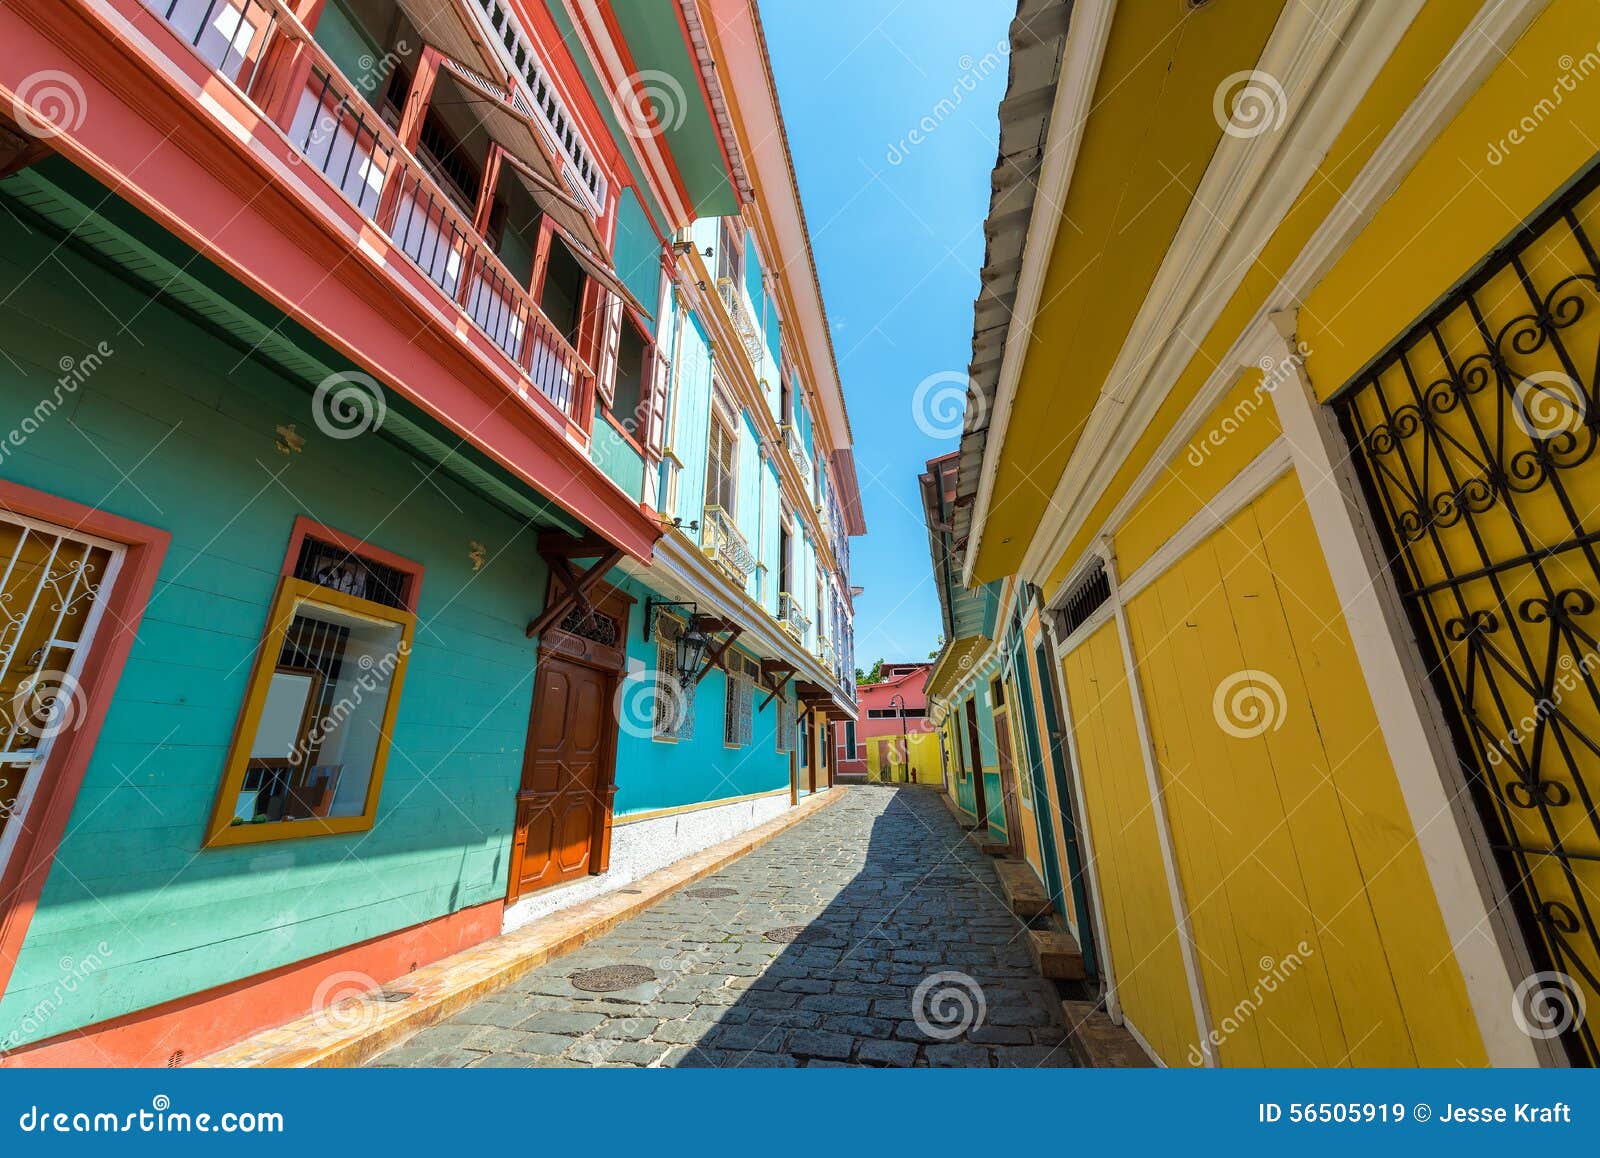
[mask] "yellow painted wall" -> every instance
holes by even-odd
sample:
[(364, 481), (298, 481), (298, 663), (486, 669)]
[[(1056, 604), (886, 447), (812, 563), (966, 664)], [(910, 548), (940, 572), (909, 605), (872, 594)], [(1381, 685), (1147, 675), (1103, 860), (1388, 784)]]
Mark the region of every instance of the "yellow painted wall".
[[(1182, 881), (1186, 892), (1214, 1029), (1232, 1014), (1235, 1026), (1220, 1044), (1219, 1059), (1229, 1065), (1482, 1065), (1485, 1055), (1453, 952), (1296, 477), (1281, 479), (1128, 604), (1128, 615)], [(1262, 998), (1256, 988), (1292, 959), (1294, 971)]]
[[(1600, 131), (1600, 5), (1590, 0), (1553, 0), (1426, 152), (1335, 266), (1307, 296), (1300, 315), (1299, 333), (1310, 349), (1306, 366), (1320, 396), (1329, 396), (1595, 155)], [(1519, 145), (1507, 139), (1514, 129), (1524, 137)], [(1491, 151), (1505, 155), (1500, 164), (1491, 163)], [(1523, 133), (1524, 117), (1535, 127)]]
[(903, 778), (903, 768), (899, 755), (900, 746), (904, 744), (909, 755), (910, 766), (917, 772), (917, 783), (934, 784), (940, 783), (941, 769), (938, 737), (934, 732), (911, 733), (909, 738), (899, 733), (889, 736), (864, 737), (861, 742), (865, 750), (868, 780), (882, 781), (890, 779), (884, 773), (879, 752), (880, 741), (887, 740), (890, 746), (890, 758), (894, 780), (899, 783)]
[(1063, 670), (1095, 858), (1090, 868), (1099, 885), (1110, 960), (1122, 1009), (1146, 1040), (1171, 1065), (1182, 1065), (1199, 1043), (1138, 740), (1117, 628), (1115, 622), (1105, 625), (1064, 658)]
[(1045, 271), (1041, 299), (998, 467), (986, 529), (980, 543), (975, 576), (982, 583), (1014, 571), (1047, 503), (1050, 482), (1059, 476), (1148, 289), (1189, 206), (1190, 194), (1223, 135), (1212, 105), (1219, 78), (1253, 67), (1279, 18), (1285, 0), (1252, 0), (1195, 7), (1176, 1), (1142, 0), (1117, 7), (1075, 165), (1077, 173), (1061, 209), (1065, 218)]
[[(1478, 9), (1476, 2), (1426, 3), (1319, 165), (1318, 171), (1256, 259), (1128, 457), (1053, 570), (1045, 590), (1054, 591), (1103, 528), (1114, 509), (1202, 386), (1323, 220), (1347, 192), (1353, 180), (1424, 85)], [(1450, 176), (1433, 194), (1440, 201), (1459, 194), (1466, 172)], [(1315, 294), (1301, 313), (1301, 335), (1305, 335), (1309, 313), (1317, 311)], [(1532, 71), (1548, 78), (1553, 56)], [(1073, 232), (1063, 228), (1057, 246), (1072, 244)], [(1094, 178), (1080, 163), (1074, 183)], [(1063, 373), (1071, 361), (1071, 350), (1059, 351)], [(1404, 320), (1393, 316), (1390, 328), (1395, 331)], [(1429, 219), (1426, 215), (1412, 223), (1416, 229)], [(1521, 53), (1521, 42), (1513, 49), (1513, 60)]]
[[(1282, 430), (1271, 395), (1263, 386), (1263, 374), (1258, 371), (1245, 374), (1201, 424), (1187, 445), (1172, 457), (1113, 537), (1121, 573), (1130, 575), (1166, 541), (1202, 510), (1206, 502), (1279, 436)], [(1275, 375), (1269, 383), (1281, 384)]]

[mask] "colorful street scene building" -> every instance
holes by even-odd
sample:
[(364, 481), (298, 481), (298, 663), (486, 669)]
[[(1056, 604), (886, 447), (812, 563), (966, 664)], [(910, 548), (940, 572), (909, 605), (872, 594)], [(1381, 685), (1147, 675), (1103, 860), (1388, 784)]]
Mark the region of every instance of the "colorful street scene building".
[(1101, 1007), (1155, 1061), (1170, 1066), (1412, 1066), (1594, 1064), (1600, 945), (1594, 929), (1596, 690), (1591, 677), (1600, 578), (1589, 545), (1596, 474), (1597, 90), (1577, 78), (1596, 63), (1600, 8), (1581, 0), (1542, 3), (1073, 5), (1056, 54), (1010, 76), (975, 325), (965, 430), (956, 453), (929, 463), (922, 487), (948, 641), (928, 683), (929, 707), (957, 767), (949, 792), (997, 853), (1032, 866), (1091, 967)]
[(364, 989), (608, 891), (772, 818), (832, 784), (831, 723), (855, 718), (850, 538), (864, 533), (851, 436), (757, 13), (749, 0), (571, 5), (530, 0), (112, 0), (0, 8), (0, 234), (0, 390), (16, 423), (0, 458), (0, 697), (9, 707), (0, 735), (0, 1064), (179, 1064), (324, 1005), (354, 975)]
[(863, 779), (871, 782), (941, 784), (943, 769), (938, 741), (929, 723), (924, 688), (930, 663), (882, 663), (878, 682), (856, 684), (856, 696), (859, 720), (848, 720), (836, 725), (837, 773), (842, 780)]

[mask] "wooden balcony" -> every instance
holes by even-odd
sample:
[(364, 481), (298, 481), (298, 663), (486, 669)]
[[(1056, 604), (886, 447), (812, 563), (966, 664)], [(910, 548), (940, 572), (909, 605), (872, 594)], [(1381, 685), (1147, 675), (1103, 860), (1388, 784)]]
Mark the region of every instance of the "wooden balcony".
[[(452, 3), (429, 5), (428, 35), (440, 42), (422, 47), (404, 106), (378, 109), (357, 81), (344, 75), (283, 0), (143, 0), (182, 44), (281, 130), (299, 157), (312, 193), (342, 199), (378, 230), (499, 353), (500, 370), (531, 386), (571, 424), (587, 432), (591, 421), (595, 382), (590, 363), (578, 350), (579, 335), (557, 326), (534, 299), (529, 276), (514, 274), (485, 236), (497, 194), (514, 185), (601, 286), (612, 290), (615, 277), (594, 250), (600, 244), (588, 211), (561, 187), (561, 164), (544, 143), (516, 93), (489, 79), (450, 53), (471, 51), (476, 33), (469, 14)], [(425, 154), (420, 144), (431, 106), (469, 105), (485, 140), (476, 196), (468, 196), (445, 163)]]

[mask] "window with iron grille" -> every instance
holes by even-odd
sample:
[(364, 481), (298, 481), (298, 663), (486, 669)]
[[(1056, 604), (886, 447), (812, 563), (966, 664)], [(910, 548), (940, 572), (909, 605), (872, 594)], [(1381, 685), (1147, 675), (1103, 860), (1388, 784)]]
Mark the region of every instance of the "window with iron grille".
[(793, 741), (795, 730), (793, 705), (785, 696), (781, 695), (775, 700), (776, 715), (776, 748), (779, 753), (790, 753), (793, 749)]
[(684, 626), (682, 622), (664, 613), (657, 616), (655, 631), (656, 641), (656, 666), (654, 690), (654, 721), (653, 738), (660, 740), (690, 740), (694, 734), (694, 702), (698, 687), (697, 680), (685, 687), (680, 682), (677, 667), (677, 641)]
[(729, 656), (727, 667), (725, 711), (725, 746), (744, 747), (751, 742), (754, 686), (750, 670), (751, 664), (741, 655), (734, 653)]
[(1056, 612), (1058, 636), (1064, 640), (1086, 622), (1110, 597), (1109, 576), (1105, 570), (1104, 561), (1097, 559), (1091, 572), (1078, 581), (1069, 592)]
[(410, 576), (398, 569), (307, 534), (301, 542), (292, 573), (293, 577), (392, 608), (406, 609)]

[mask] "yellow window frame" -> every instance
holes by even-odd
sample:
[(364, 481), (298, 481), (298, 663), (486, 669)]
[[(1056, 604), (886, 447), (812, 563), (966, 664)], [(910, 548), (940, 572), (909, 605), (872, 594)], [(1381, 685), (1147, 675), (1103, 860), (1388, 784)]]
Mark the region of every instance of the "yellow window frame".
[[(393, 608), (286, 575), (281, 579), (258, 650), (240, 718), (237, 722), (203, 846), (209, 848), (366, 831), (373, 827), (395, 720), (415, 631), (416, 615), (409, 610)], [(402, 633), (362, 813), (347, 817), (318, 817), (261, 824), (233, 824), (236, 803), (248, 768), (250, 744), (256, 732), (288, 629), (302, 606), (319, 606), (376, 623), (401, 626)]]

